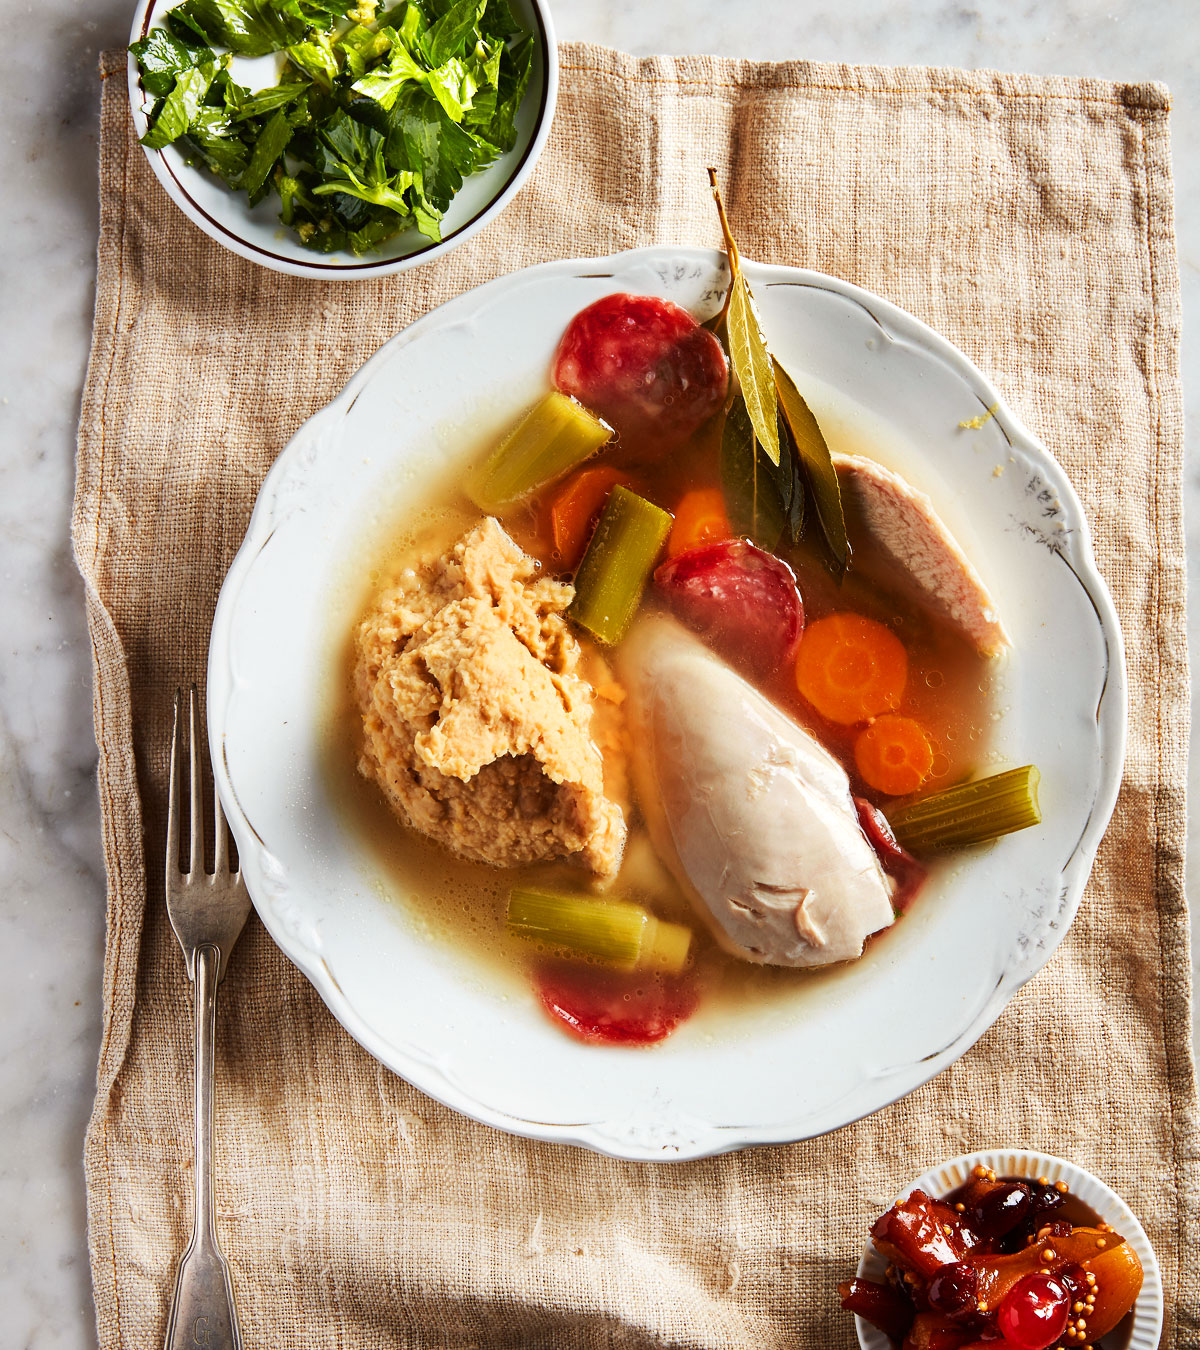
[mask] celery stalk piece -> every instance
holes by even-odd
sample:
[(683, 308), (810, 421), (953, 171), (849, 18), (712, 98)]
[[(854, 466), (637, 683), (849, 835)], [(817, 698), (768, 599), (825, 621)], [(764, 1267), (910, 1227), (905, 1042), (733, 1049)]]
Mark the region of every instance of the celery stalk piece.
[(899, 843), (913, 852), (942, 851), (985, 842), (1040, 823), (1042, 819), (1037, 796), (1040, 774), (1035, 766), (1028, 765), (936, 793), (887, 813), (887, 819)]
[(510, 503), (568, 472), (589, 457), (612, 437), (612, 429), (575, 400), (558, 391), (552, 391), (529, 411), (509, 432), (482, 469), (468, 485), (468, 494), (481, 509), (490, 512)]
[(660, 920), (632, 902), (599, 899), (566, 893), (514, 888), (510, 895), (507, 923), (509, 932), (574, 958), (595, 961), (626, 970), (642, 968), (678, 973), (687, 962), (692, 935), (686, 926)]
[(575, 598), (567, 614), (605, 644), (614, 645), (623, 637), (639, 606), (644, 588), (673, 523), (673, 516), (620, 484), (612, 490), (575, 578)]

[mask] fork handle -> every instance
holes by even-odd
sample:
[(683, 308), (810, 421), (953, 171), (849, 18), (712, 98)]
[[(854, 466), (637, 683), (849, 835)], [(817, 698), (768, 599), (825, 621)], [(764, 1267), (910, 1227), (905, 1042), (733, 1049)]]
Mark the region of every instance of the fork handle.
[(214, 1222), (213, 1155), (213, 1084), (216, 1002), (221, 952), (213, 945), (204, 945), (195, 951), (193, 981), (195, 1048), (194, 1102), (195, 1146), (194, 1172), (195, 1190), (194, 1222), (191, 1240), (180, 1261), (165, 1341), (165, 1350), (242, 1350), (229, 1267), (218, 1245)]

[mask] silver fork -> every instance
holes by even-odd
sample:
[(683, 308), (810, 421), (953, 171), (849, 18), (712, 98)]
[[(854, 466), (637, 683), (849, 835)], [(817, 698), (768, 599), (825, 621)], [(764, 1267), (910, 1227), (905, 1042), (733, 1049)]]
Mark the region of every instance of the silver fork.
[(249, 913), (250, 901), (239, 871), (230, 871), (227, 825), (214, 787), (214, 873), (208, 876), (204, 869), (203, 801), (198, 733), (197, 691), (191, 687), (187, 702), (190, 849), (186, 873), (180, 864), (181, 762), (183, 755), (180, 692), (176, 692), (171, 752), (166, 865), (166, 902), (171, 925), (182, 947), (193, 988), (195, 1051), (194, 1092), (195, 1159), (195, 1200), (192, 1236), (179, 1264), (164, 1350), (182, 1350), (202, 1346), (210, 1350), (242, 1350), (229, 1267), (219, 1247), (215, 1230), (213, 1176), (213, 1075), (217, 986), (224, 977), (228, 958)]

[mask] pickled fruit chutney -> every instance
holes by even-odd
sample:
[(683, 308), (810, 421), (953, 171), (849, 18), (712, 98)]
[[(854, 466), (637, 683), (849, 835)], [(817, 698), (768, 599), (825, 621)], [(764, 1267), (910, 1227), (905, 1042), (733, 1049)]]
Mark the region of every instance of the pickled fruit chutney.
[(842, 1307), (873, 1324), (903, 1350), (1089, 1350), (1121, 1323), (1135, 1303), (1144, 1278), (1140, 1261), (1128, 1242), (1071, 1196), (1066, 1182), (1000, 1177), (980, 1164), (964, 1184), (939, 1200), (918, 1189), (885, 1213), (872, 1227), (873, 1244), (887, 1260), (886, 1283), (857, 1278), (838, 1285)]

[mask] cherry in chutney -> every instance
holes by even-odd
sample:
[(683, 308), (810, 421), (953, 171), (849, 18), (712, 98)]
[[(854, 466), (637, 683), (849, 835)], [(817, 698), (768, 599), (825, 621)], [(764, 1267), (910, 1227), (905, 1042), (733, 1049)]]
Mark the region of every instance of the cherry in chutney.
[[(838, 1285), (843, 1308), (871, 1322), (904, 1350), (1087, 1350), (1120, 1323), (1134, 1304), (1142, 1284), (1142, 1266), (1127, 1242), (1110, 1227), (1073, 1207), (1066, 1183), (999, 1177), (980, 1165), (964, 1185), (941, 1200), (917, 1190), (885, 1213), (872, 1227), (873, 1244), (888, 1261), (886, 1284), (857, 1278)], [(1069, 1215), (1087, 1220), (1077, 1224)]]

